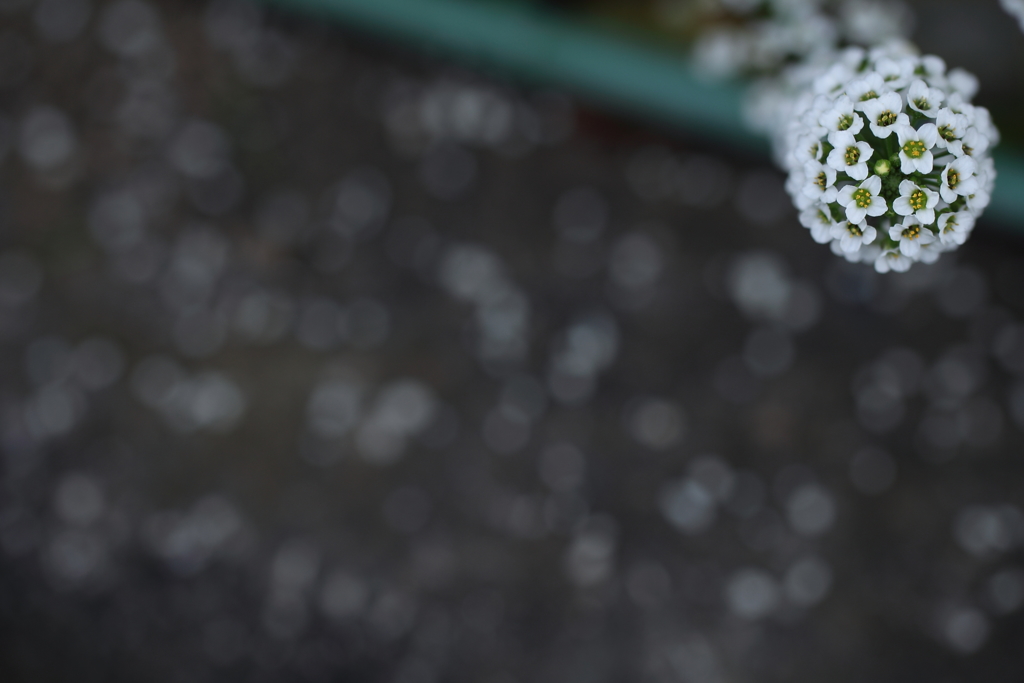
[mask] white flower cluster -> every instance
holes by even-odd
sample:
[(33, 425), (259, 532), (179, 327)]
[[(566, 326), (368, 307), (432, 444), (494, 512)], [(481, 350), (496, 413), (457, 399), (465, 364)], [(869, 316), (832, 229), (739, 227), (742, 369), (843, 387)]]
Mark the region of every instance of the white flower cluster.
[(818, 243), (830, 243), (833, 252), (853, 262), (871, 262), (879, 272), (906, 271), (914, 261), (933, 263), (942, 252), (955, 249), (967, 239), (979, 215), (988, 205), (996, 174), (989, 150), (999, 139), (987, 110), (969, 103), (977, 89), (977, 79), (961, 69), (947, 72), (945, 62), (934, 56), (918, 57), (906, 45), (892, 45), (867, 51), (853, 47), (841, 52), (828, 68), (819, 69), (812, 83), (786, 110), (787, 125), (780, 129), (784, 164), (789, 173), (787, 188), (800, 211), (800, 220)]
[(1022, 31), (1024, 31), (1024, 0), (1000, 0), (1002, 7), (1019, 21)]
[(832, 54), (843, 44), (875, 45), (907, 34), (910, 26), (910, 12), (902, 3), (877, 0), (720, 0), (707, 2), (711, 17), (694, 46), (694, 61), (699, 72), (714, 77), (731, 77), (743, 74), (774, 74), (788, 63), (810, 61)]

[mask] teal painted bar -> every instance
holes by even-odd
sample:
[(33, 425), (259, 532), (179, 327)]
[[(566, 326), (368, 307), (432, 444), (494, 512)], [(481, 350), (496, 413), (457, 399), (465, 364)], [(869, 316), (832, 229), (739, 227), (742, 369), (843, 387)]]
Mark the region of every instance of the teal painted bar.
[(436, 49), (484, 67), (494, 68), (531, 82), (563, 87), (612, 108), (653, 118), (677, 128), (685, 128), (714, 140), (718, 144), (762, 152), (768, 149), (766, 141), (746, 128), (741, 113), (743, 90), (739, 84), (706, 83), (690, 74), (680, 53), (657, 49), (606, 30), (578, 23), (524, 3), (471, 0), (264, 0), (270, 5), (335, 19), (374, 34)]
[(1019, 231), (1024, 231), (1024, 158), (1015, 152), (997, 150), (994, 156), (998, 176), (992, 202), (986, 214), (1007, 226)]
[[(525, 3), (472, 0), (264, 0), (267, 4), (338, 21), (380, 36), (434, 49), (482, 67), (496, 69), (527, 81), (561, 87), (615, 110), (647, 117), (736, 149), (766, 153), (768, 142), (747, 128), (742, 118), (743, 86), (735, 83), (708, 83), (694, 76), (681, 54), (651, 46), (618, 33), (583, 23)], [(1024, 232), (1024, 156), (1004, 150), (995, 155), (999, 179), (987, 216), (1004, 225)]]

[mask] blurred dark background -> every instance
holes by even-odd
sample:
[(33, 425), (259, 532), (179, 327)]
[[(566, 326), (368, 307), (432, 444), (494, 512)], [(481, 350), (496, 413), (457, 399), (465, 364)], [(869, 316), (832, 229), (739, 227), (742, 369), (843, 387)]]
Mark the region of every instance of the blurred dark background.
[[(847, 264), (807, 238), (769, 161), (716, 149), (692, 134), (607, 115), (565, 93), (509, 82), (351, 31), (238, 2), (2, 0), (0, 26), (0, 673), (5, 681), (338, 681), (414, 683), (933, 681), (1017, 682), (1024, 676), (1024, 490), (1024, 250), (1011, 227), (983, 223), (960, 251), (898, 277)], [(980, 74), (983, 103), (1019, 99), (1022, 36), (994, 3), (927, 3), (918, 8), (921, 47)]]

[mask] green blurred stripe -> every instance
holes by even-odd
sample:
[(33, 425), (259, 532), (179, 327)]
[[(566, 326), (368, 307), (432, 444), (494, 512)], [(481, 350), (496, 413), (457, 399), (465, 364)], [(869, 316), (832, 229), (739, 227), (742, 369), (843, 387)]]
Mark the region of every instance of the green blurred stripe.
[[(535, 83), (559, 86), (619, 111), (649, 117), (720, 144), (747, 151), (767, 152), (767, 142), (747, 128), (742, 118), (743, 88), (736, 83), (707, 83), (694, 76), (681, 54), (654, 47), (602, 28), (575, 21), (526, 3), (476, 0), (265, 0), (268, 4), (337, 20), (368, 32), (445, 52), (480, 66), (494, 68)], [(1024, 230), (1024, 156), (1005, 151), (995, 155), (999, 178), (988, 216), (1016, 230)]]
[(552, 12), (524, 3), (475, 0), (266, 0), (269, 4), (336, 19), (369, 32), (421, 46), (426, 45), (486, 67), (496, 68), (529, 81), (566, 88), (617, 110), (651, 116), (676, 127), (684, 127), (717, 143), (761, 151), (767, 149), (764, 140), (747, 129), (742, 118), (742, 88), (736, 84), (706, 83), (692, 76), (680, 54), (632, 41), (610, 31), (572, 21)]
[(994, 158), (998, 175), (996, 183), (996, 187), (991, 204), (986, 215), (1018, 231), (1024, 231), (1024, 159), (1015, 151), (1002, 150), (995, 153)]

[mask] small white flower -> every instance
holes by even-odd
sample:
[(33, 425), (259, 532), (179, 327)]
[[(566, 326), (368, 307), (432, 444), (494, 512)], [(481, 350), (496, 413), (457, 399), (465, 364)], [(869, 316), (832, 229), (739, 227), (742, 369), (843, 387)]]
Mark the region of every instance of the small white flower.
[(888, 58), (883, 58), (876, 61), (875, 69), (882, 77), (887, 86), (894, 90), (898, 90), (906, 86), (912, 80), (915, 67), (915, 61), (910, 58), (902, 58), (898, 59)]
[(838, 191), (835, 185), (837, 177), (837, 172), (834, 168), (822, 164), (816, 161), (810, 161), (804, 167), (807, 180), (803, 187), (803, 194), (807, 197), (827, 204), (834, 201)]
[(868, 174), (867, 162), (873, 154), (873, 150), (867, 142), (858, 142), (850, 131), (842, 131), (829, 134), (829, 141), (834, 147), (827, 159), (827, 164), (839, 172), (844, 172), (851, 178), (855, 180), (864, 180)]
[(827, 213), (821, 208), (811, 208), (800, 213), (800, 220), (801, 224), (808, 228), (814, 241), (819, 244), (826, 244), (832, 240), (832, 229), (835, 223)]
[(938, 240), (934, 240), (926, 244), (922, 244), (919, 252), (916, 258), (917, 261), (926, 264), (933, 264), (938, 261), (945, 249), (945, 245)]
[(939, 193), (920, 186), (909, 180), (904, 180), (899, 185), (900, 196), (893, 201), (893, 211), (902, 216), (913, 216), (923, 225), (931, 225), (935, 220), (935, 208), (939, 201)]
[(896, 272), (904, 272), (908, 271), (912, 264), (912, 260), (904, 255), (897, 249), (889, 249), (882, 252), (875, 260), (874, 265), (877, 272), (883, 274), (891, 271)]
[(977, 164), (976, 175), (982, 188), (990, 192), (994, 187), (994, 182), (997, 175), (994, 160), (989, 156), (985, 156), (980, 158), (975, 158)]
[(859, 251), (862, 246), (868, 245), (874, 241), (878, 232), (872, 227), (863, 222), (844, 221), (833, 225), (832, 232), (832, 237), (839, 242), (840, 248), (844, 253), (851, 253)]
[(947, 108), (943, 108), (939, 110), (936, 119), (936, 126), (939, 135), (936, 142), (937, 146), (943, 149), (949, 149), (952, 153), (954, 150), (950, 146), (950, 144), (961, 140), (969, 127), (968, 117), (962, 114), (958, 114)]
[(973, 114), (972, 125), (978, 129), (993, 145), (997, 144), (1000, 140), (999, 130), (995, 127), (991, 118), (991, 114), (987, 108), (979, 106), (973, 107)]
[(922, 80), (918, 79), (911, 84), (907, 94), (907, 103), (910, 108), (930, 118), (935, 118), (938, 112), (940, 105), (945, 98), (945, 93), (936, 88), (931, 88)]
[(889, 230), (889, 235), (892, 240), (899, 242), (899, 250), (905, 256), (912, 259), (920, 252), (921, 246), (933, 242), (936, 238), (931, 231), (924, 227), (913, 217), (907, 217), (903, 223), (892, 226)]
[[(846, 48), (839, 53), (838, 58), (839, 62), (845, 65), (847, 69), (854, 73), (862, 71), (861, 67), (864, 61), (868, 56), (868, 51), (861, 47), (852, 46)], [(796, 4), (806, 4), (806, 0), (796, 0)], [(782, 0), (785, 2), (789, 0)]]
[(794, 159), (797, 165), (801, 166), (807, 161), (821, 161), (823, 154), (822, 138), (826, 135), (826, 129), (819, 129), (801, 137), (796, 146), (794, 153)]
[(975, 106), (966, 101), (962, 94), (953, 91), (948, 97), (946, 101), (945, 107), (956, 113), (962, 114), (968, 117), (968, 124), (973, 126), (977, 116)]
[(974, 75), (960, 68), (953, 68), (947, 75), (947, 81), (949, 86), (954, 93), (966, 99), (971, 99), (977, 94), (979, 87), (979, 81)]
[(977, 165), (973, 158), (968, 156), (964, 156), (956, 159), (945, 167), (941, 175), (942, 181), (940, 192), (942, 199), (949, 203), (953, 203), (960, 196), (969, 196), (977, 192), (980, 186), (978, 180), (974, 175), (977, 169)]
[(947, 67), (945, 62), (942, 58), (935, 55), (926, 55), (921, 57), (921, 61), (920, 70), (924, 72), (925, 77), (932, 86), (945, 87), (947, 79), (946, 74)]
[(858, 186), (848, 185), (840, 190), (836, 198), (839, 204), (845, 207), (846, 216), (849, 223), (858, 224), (863, 222), (867, 216), (877, 217), (883, 215), (888, 209), (887, 203), (880, 195), (882, 184), (880, 176), (872, 175)]
[(846, 91), (850, 99), (854, 101), (856, 111), (863, 111), (866, 103), (872, 101), (885, 94), (890, 90), (880, 74), (875, 72), (871, 72), (850, 83)]
[(870, 129), (875, 136), (882, 139), (886, 138), (900, 126), (910, 126), (910, 119), (906, 114), (902, 113), (903, 103), (902, 99), (898, 93), (887, 93), (875, 99), (863, 103), (862, 111), (868, 119)]
[(974, 157), (980, 155), (984, 155), (990, 147), (990, 140), (976, 128), (972, 127), (967, 129), (961, 140), (953, 140), (948, 145), (948, 150), (956, 156), (969, 156)]
[(809, 183), (809, 179), (805, 178), (802, 174), (798, 174), (794, 172), (789, 174), (785, 183), (785, 188), (787, 192), (793, 200), (795, 206), (800, 211), (816, 206), (819, 202), (815, 199), (806, 195), (804, 192), (805, 186)]
[(973, 194), (966, 198), (966, 204), (968, 209), (976, 215), (980, 215), (989, 205), (991, 201), (991, 188), (984, 187), (979, 189)]
[(828, 68), (825, 72), (818, 76), (813, 85), (815, 92), (819, 94), (828, 95), (832, 95), (850, 81), (853, 75), (853, 71), (847, 64), (837, 63)]
[(929, 123), (916, 130), (911, 125), (897, 126), (896, 131), (900, 146), (901, 171), (905, 174), (916, 172), (927, 174), (932, 172), (934, 161), (932, 150), (935, 146), (938, 138), (937, 128), (933, 123)]
[(943, 244), (957, 245), (961, 245), (965, 242), (974, 226), (975, 222), (974, 216), (967, 212), (959, 212), (955, 213), (944, 213), (938, 218), (939, 238)]
[(845, 95), (838, 98), (831, 109), (824, 112), (819, 118), (819, 124), (831, 133), (845, 131), (855, 135), (863, 129), (864, 121), (855, 110), (853, 101)]

